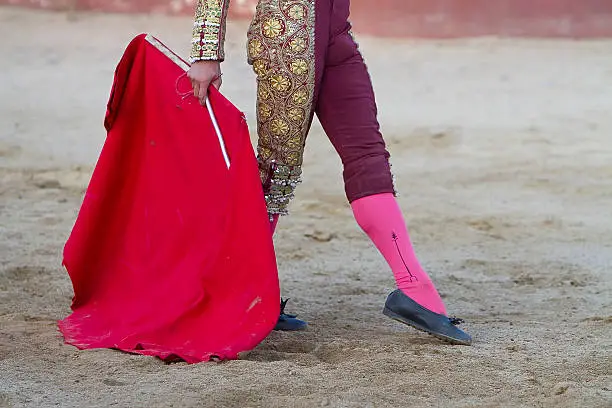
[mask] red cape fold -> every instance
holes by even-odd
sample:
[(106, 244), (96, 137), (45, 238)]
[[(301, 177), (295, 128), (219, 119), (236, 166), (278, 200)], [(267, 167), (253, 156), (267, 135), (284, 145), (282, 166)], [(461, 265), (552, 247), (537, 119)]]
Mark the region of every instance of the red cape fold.
[(181, 94), (191, 89), (184, 70), (189, 66), (154, 38), (143, 33), (130, 43), (117, 68), (105, 119), (107, 137), (73, 229), (64, 249), (64, 264), (72, 281), (74, 292), (71, 315), (58, 323), (65, 341), (81, 349), (110, 348), (168, 359), (182, 359), (190, 363), (218, 359), (236, 359), (240, 353), (253, 349), (270, 333), (278, 319), (280, 294), (273, 243), (255, 157), (244, 115), (214, 88), (210, 89), (210, 100), (231, 160), (228, 171), (210, 115), (194, 97)]

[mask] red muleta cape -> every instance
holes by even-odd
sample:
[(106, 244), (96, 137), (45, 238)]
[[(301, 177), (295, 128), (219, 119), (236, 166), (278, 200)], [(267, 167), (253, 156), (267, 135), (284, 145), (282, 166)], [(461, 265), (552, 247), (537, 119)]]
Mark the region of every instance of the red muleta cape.
[(209, 114), (193, 96), (185, 96), (191, 88), (185, 73), (188, 65), (153, 37), (142, 34), (130, 43), (117, 68), (105, 120), (108, 134), (72, 232), (65, 246), (63, 263), (69, 273), (74, 288), (73, 313), (58, 324), (66, 342), (81, 349), (110, 348), (168, 359), (182, 359), (190, 363), (218, 359), (236, 359), (241, 352), (253, 349), (271, 332), (279, 316), (279, 283), (271, 233), (256, 161), (244, 115), (211, 86), (210, 100), (231, 160), (229, 171)]

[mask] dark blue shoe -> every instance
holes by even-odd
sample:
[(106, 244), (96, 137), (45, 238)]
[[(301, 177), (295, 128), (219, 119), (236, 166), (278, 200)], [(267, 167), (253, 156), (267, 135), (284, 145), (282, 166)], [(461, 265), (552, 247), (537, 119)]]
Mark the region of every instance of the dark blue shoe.
[(274, 329), (274, 330), (279, 331), (299, 331), (307, 329), (307, 322), (301, 320), (296, 318), (296, 315), (285, 314), (285, 308), (289, 299), (285, 300), (281, 299), (281, 303), (280, 314), (279, 319)]
[(423, 307), (398, 289), (393, 292), (388, 296), (383, 312), (388, 317), (417, 329), (428, 333), (440, 339), (453, 344), (466, 345), (471, 345), (472, 341), (471, 336), (458, 328), (457, 325), (463, 322), (461, 319), (451, 318), (431, 311)]

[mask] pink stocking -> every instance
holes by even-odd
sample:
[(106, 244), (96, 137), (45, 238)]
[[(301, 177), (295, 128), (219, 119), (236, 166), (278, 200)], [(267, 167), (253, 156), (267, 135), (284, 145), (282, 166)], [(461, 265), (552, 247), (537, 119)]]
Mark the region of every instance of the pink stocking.
[(274, 234), (275, 230), (279, 220), (279, 215), (277, 214), (275, 214), (270, 216), (270, 226), (272, 234)]
[(356, 221), (369, 237), (386, 260), (393, 272), (398, 288), (408, 296), (422, 306), (436, 313), (446, 315), (446, 310), (443, 302), (430, 278), (420, 265), (412, 246), (402, 213), (393, 194), (385, 193), (364, 197), (352, 202), (351, 205)]

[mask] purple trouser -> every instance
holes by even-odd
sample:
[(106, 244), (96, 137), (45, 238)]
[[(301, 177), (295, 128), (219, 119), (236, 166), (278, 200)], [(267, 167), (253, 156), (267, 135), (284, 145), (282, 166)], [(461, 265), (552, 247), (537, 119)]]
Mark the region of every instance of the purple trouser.
[(382, 193), (394, 193), (388, 153), (379, 129), (375, 99), (370, 78), (366, 66), (350, 31), (351, 27), (348, 21), (350, 0), (303, 0), (296, 2), (280, 0), (260, 0), (255, 17), (249, 30), (249, 61), (253, 66), (258, 82), (257, 114), (258, 122), (258, 160), (269, 212), (273, 214), (284, 214), (300, 178), (305, 141), (315, 113), (342, 160), (344, 171), (345, 192), (350, 202), (366, 196)]

